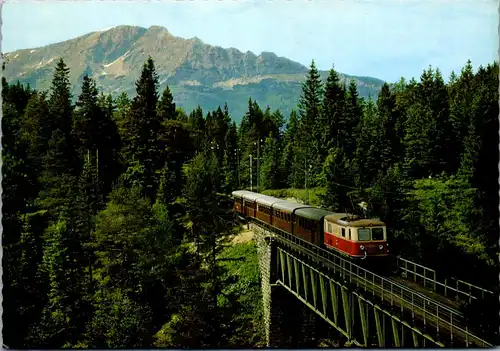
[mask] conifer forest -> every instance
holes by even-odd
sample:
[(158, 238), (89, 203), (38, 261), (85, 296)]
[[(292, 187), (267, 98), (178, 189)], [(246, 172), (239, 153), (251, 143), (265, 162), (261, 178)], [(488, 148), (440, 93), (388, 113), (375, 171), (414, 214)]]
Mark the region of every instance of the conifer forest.
[[(49, 91), (38, 91), (18, 83), (2, 80), (3, 296), (3, 343), (10, 348), (220, 348), (265, 346), (255, 248), (251, 243), (235, 247), (231, 240), (239, 230), (230, 204), (231, 192), (240, 189), (277, 193), (308, 188), (306, 202), (314, 198), (317, 206), (334, 211), (347, 211), (382, 219), (387, 225), (391, 251), (441, 272), (496, 291), (498, 283), (498, 214), (499, 74), (498, 61), (474, 70), (470, 61), (447, 79), (435, 67), (426, 68), (419, 78), (384, 84), (378, 96), (368, 99), (359, 98), (356, 83), (342, 80), (333, 68), (324, 84), (313, 61), (304, 80), (300, 102), (288, 117), (268, 106), (261, 106), (249, 96), (248, 109), (238, 126), (232, 120), (226, 104), (213, 111), (185, 111), (177, 107), (169, 87), (160, 92), (154, 61), (149, 57), (136, 81), (136, 96), (123, 93), (116, 98), (99, 92), (93, 79), (83, 75), (79, 97), (70, 94), (70, 72), (62, 58), (57, 64)], [(493, 323), (499, 317), (495, 308), (470, 317)], [(365, 211), (357, 204), (366, 202)]]

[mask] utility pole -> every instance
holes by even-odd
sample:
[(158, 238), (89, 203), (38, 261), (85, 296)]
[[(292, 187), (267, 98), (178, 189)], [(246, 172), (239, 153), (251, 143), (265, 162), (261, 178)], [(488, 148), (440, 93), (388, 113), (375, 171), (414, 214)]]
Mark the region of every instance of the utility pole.
[(99, 177), (99, 159), (98, 150), (99, 150), (97, 147), (96, 152), (96, 167), (97, 177)]
[(250, 154), (250, 191), (252, 191), (252, 184), (253, 186), (252, 177), (252, 154)]
[(306, 200), (308, 206), (309, 204), (309, 191), (307, 187), (307, 179), (308, 175), (312, 168), (312, 165), (309, 165), (309, 171), (307, 168), (307, 160), (305, 160), (305, 182)]
[(308, 174), (307, 169), (307, 159), (304, 160), (305, 168), (305, 183), (306, 199), (306, 205), (309, 205), (309, 195), (307, 185), (307, 178)]
[(260, 143), (264, 141), (262, 139), (258, 139), (257, 142), (253, 142), (255, 143), (253, 144), (257, 146), (257, 192), (259, 192), (260, 188)]
[(260, 143), (258, 139), (257, 144), (257, 192), (261, 191), (260, 190), (260, 182), (259, 184), (260, 178), (260, 168), (259, 170), (260, 163), (260, 159), (259, 155)]
[(235, 149), (236, 156), (237, 160), (237, 168), (238, 182), (238, 186), (241, 187), (240, 177), (240, 173), (239, 158), (239, 152), (238, 154), (239, 149)]

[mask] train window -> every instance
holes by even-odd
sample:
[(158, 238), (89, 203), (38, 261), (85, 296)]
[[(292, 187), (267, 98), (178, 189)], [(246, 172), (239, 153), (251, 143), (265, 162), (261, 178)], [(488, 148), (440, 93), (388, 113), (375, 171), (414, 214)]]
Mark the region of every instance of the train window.
[(351, 239), (351, 230), (349, 227), (348, 238), (350, 241)]
[(328, 232), (331, 233), (332, 233), (332, 227), (331, 223), (328, 223)]
[(345, 237), (345, 228), (342, 228), (342, 237)]
[(369, 241), (370, 239), (370, 229), (366, 228), (361, 228), (359, 229), (358, 230), (358, 241)]
[(372, 231), (372, 240), (384, 240), (384, 237), (383, 228), (373, 228)]

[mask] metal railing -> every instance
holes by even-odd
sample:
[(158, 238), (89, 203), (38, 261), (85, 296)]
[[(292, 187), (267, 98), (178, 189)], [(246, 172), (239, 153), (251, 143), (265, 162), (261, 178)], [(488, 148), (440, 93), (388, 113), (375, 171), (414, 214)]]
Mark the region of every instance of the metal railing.
[(401, 312), (411, 313), (412, 317), (419, 316), (425, 325), (429, 324), (437, 328), (438, 334), (440, 328), (446, 329), (451, 333), (451, 337), (460, 335), (465, 341), (467, 345), (472, 344), (489, 347), (493, 345), (467, 331), (468, 327), (462, 328), (465, 324), (464, 317), (461, 312), (433, 300), (405, 286), (371, 272), (342, 257), (337, 253), (324, 249), (278, 228), (272, 226), (255, 218), (250, 218), (251, 221), (277, 235), (277, 238), (287, 241), (300, 251), (316, 258), (316, 262), (327, 268), (332, 269), (346, 281), (363, 290), (379, 297), (393, 306), (399, 305)]
[[(454, 278), (445, 278), (444, 281), (438, 281), (436, 271), (424, 266), (398, 256), (398, 267), (402, 272), (405, 278), (416, 283), (422, 283), (425, 288), (431, 288), (434, 292), (439, 293), (447, 297), (453, 297), (466, 299), (470, 302), (476, 299), (484, 299), (487, 295), (494, 296), (494, 292), (461, 280)], [(461, 285), (467, 287), (466, 290), (460, 289)]]

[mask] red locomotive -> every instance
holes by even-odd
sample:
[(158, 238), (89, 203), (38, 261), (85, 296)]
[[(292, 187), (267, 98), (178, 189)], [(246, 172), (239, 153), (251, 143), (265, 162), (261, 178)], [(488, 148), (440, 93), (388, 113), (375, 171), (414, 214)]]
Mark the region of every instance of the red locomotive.
[(365, 219), (343, 213), (337, 213), (253, 192), (242, 190), (232, 192), (234, 200), (234, 208), (237, 213), (245, 217), (255, 218), (263, 222), (301, 238), (315, 245), (337, 251), (352, 258), (383, 257), (388, 255), (387, 233), (385, 224), (379, 220), (371, 219)]

